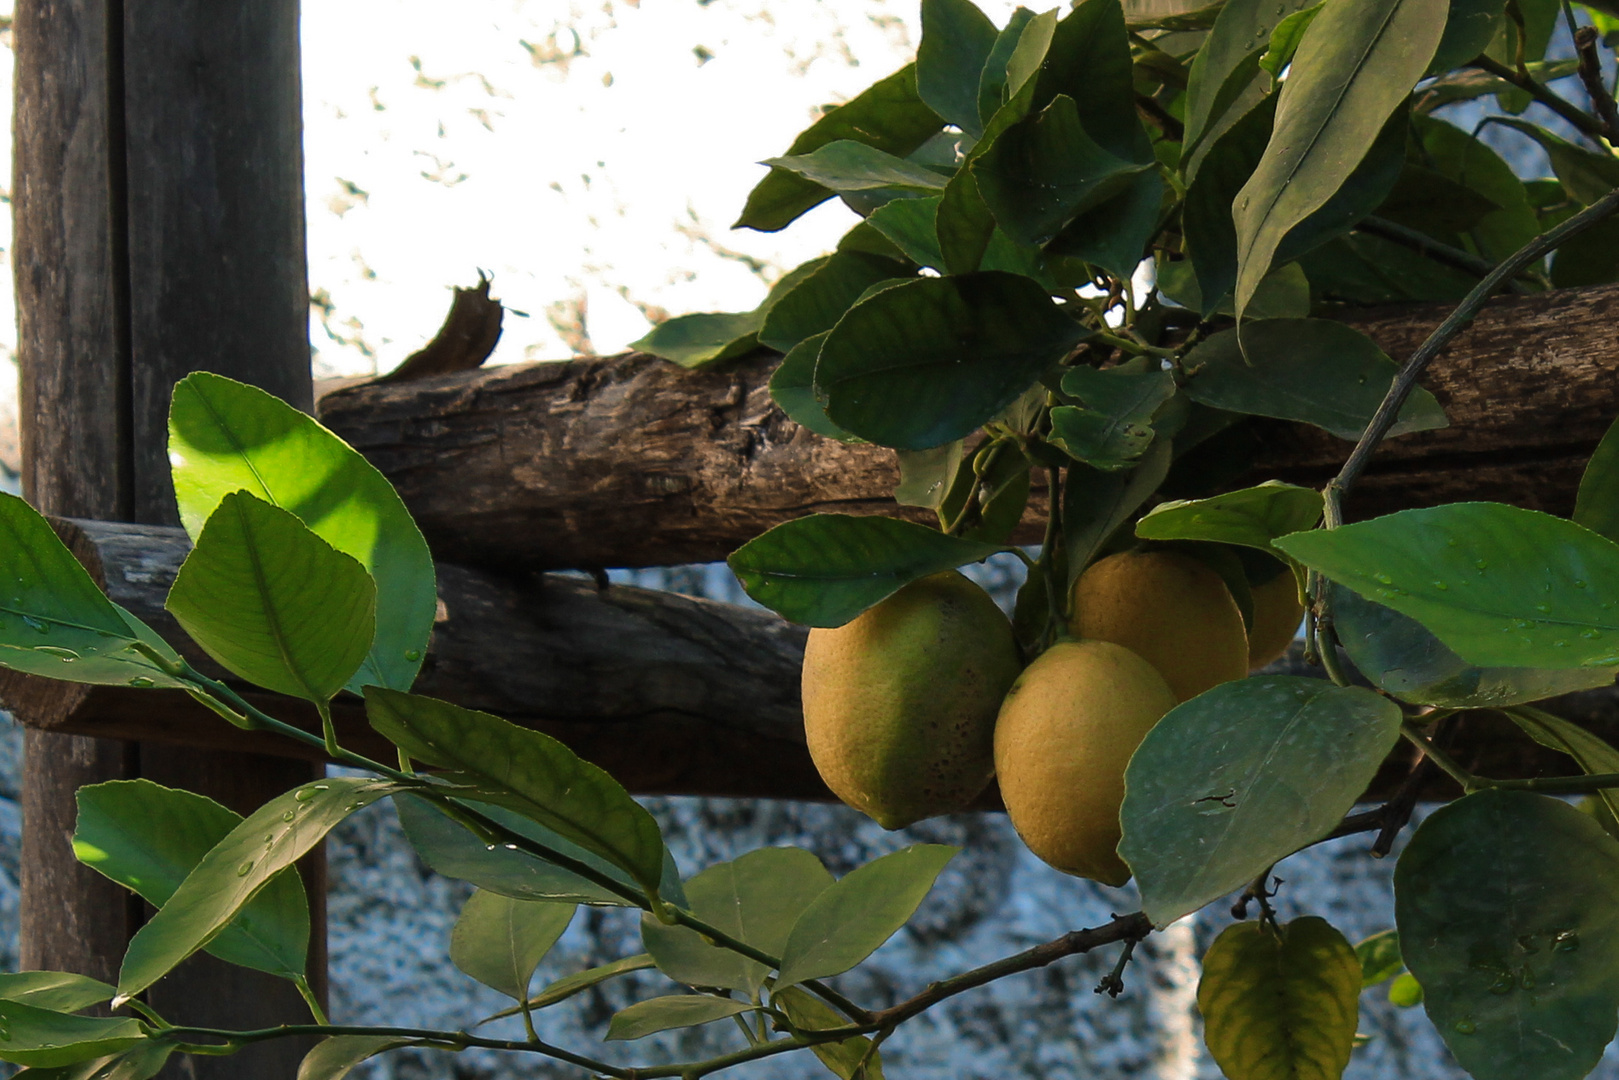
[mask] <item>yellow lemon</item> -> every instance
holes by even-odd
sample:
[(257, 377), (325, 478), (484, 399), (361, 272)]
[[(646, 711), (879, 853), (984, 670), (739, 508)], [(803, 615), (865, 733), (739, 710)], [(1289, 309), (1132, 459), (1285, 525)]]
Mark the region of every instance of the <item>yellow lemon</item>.
[(1281, 658), (1291, 645), (1304, 614), (1304, 608), (1299, 599), (1296, 580), (1291, 570), (1285, 570), (1272, 580), (1252, 588), (1253, 624), (1248, 633), (1248, 668), (1253, 669), (1263, 667)]

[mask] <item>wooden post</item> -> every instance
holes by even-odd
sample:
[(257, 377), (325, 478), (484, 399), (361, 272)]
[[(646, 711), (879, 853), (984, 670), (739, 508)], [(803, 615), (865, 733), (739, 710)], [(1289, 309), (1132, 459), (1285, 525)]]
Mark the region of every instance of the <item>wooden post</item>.
[[(257, 384), (303, 409), (311, 407), (304, 238), (298, 0), (18, 0), (15, 18), (16, 79), (14, 189), (24, 491), (46, 513), (165, 524), (176, 523), (166, 455), (166, 415), (172, 384), (191, 370), (207, 369)], [(123, 892), (76, 864), (67, 843), (74, 817), (74, 789), (85, 783), (136, 775), (202, 792), (243, 813), (313, 775), (310, 762), (28, 732), (25, 743), (21, 934), (23, 967), (74, 969), (105, 979), (115, 977), (126, 941), (142, 914)], [(308, 1020), (308, 1011), (288, 982), (198, 957), (149, 994), (154, 1007), (175, 1022), (242, 1027)], [(163, 1076), (280, 1080), (294, 1075), (302, 1048), (280, 1040), (235, 1057), (171, 1065)], [(318, 856), (305, 868), (314, 918), (312, 976), (324, 987), (324, 864)]]

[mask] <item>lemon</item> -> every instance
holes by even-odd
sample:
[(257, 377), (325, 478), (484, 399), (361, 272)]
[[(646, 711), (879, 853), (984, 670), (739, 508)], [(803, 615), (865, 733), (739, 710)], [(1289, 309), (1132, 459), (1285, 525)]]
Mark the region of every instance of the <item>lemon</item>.
[(1059, 870), (1115, 886), (1125, 884), (1131, 873), (1115, 851), (1121, 835), (1119, 812), (1124, 796), (1124, 771), (1132, 754), (1153, 725), (1176, 704), (1175, 696), (1155, 667), (1127, 648), (1108, 642), (1064, 640), (1037, 658), (1018, 678), (1003, 703), (995, 731), (995, 762), (1002, 798), (1016, 831), (1037, 856)]
[(1248, 668), (1253, 669), (1263, 667), (1281, 658), (1292, 644), (1305, 610), (1299, 599), (1296, 579), (1291, 571), (1285, 570), (1270, 581), (1252, 588), (1253, 623), (1248, 633)]
[(810, 631), (803, 668), (802, 694), (807, 744), (820, 776), (840, 799), (893, 830), (927, 817), (963, 808), (986, 787), (993, 774), (993, 727), (1000, 702), (1022, 666), (1009, 620), (982, 589), (957, 572), (951, 571), (914, 581), (843, 627)]

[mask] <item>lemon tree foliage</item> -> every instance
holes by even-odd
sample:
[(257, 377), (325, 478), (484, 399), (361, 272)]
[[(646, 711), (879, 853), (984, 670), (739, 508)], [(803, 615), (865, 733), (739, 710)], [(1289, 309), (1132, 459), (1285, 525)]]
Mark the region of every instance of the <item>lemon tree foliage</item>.
[[(781, 524), (736, 550), (729, 563), (755, 600), (810, 629), (803, 678), (807, 748), (831, 791), (889, 827), (989, 804), (992, 776), (1016, 831), (1056, 871), (1137, 888), (1144, 908), (889, 1000), (851, 1001), (847, 975), (903, 929), (956, 852), (940, 845), (904, 845), (837, 878), (808, 851), (769, 847), (708, 868), (677, 866), (652, 816), (610, 775), (546, 734), (410, 691), (427, 654), (437, 595), (431, 553), (387, 479), (322, 426), (256, 389), (201, 373), (175, 387), (169, 440), (179, 515), (194, 542), (167, 608), (231, 681), (213, 680), (110, 598), (26, 501), (0, 494), (0, 665), (35, 676), (188, 693), (229, 722), (327, 756), (348, 771), (282, 794), (244, 819), (203, 798), (139, 780), (82, 790), (75, 854), (157, 910), (130, 944), (116, 987), (62, 971), (0, 974), (0, 1058), (43, 1080), (145, 1080), (178, 1053), (228, 1054), (259, 1039), (318, 1036), (299, 1080), (338, 1080), (367, 1059), (403, 1046), (531, 1052), (598, 1076), (702, 1076), (800, 1052), (844, 1080), (882, 1080), (884, 1039), (941, 1000), (1094, 948), (1122, 950), (1103, 990), (1116, 994), (1137, 941), (1217, 901), (1234, 915), (1206, 954), (1198, 995), (1209, 1053), (1232, 1080), (1337, 1080), (1352, 1056), (1361, 991), (1425, 1009), (1460, 1064), (1479, 1080), (1578, 1079), (1596, 1066), (1618, 1023), (1619, 748), (1534, 703), (1611, 682), (1619, 668), (1619, 427), (1593, 454), (1570, 518), (1488, 502), (1427, 506), (1344, 525), (1356, 480), (1381, 441), (1446, 426), (1440, 402), (1418, 385), (1425, 368), (1493, 292), (1619, 281), (1619, 166), (1610, 100), (1586, 112), (1548, 85), (1596, 62), (1545, 58), (1556, 19), (1613, 27), (1607, 6), (1490, 0), (1083, 0), (994, 22), (968, 0), (924, 0), (917, 60), (824, 114), (765, 165), (737, 226), (774, 231), (832, 199), (853, 215), (837, 248), (784, 274), (757, 309), (670, 318), (635, 346), (689, 369), (773, 350), (772, 400), (807, 435), (894, 450), (896, 513), (811, 514)], [(348, 815), (389, 802), (427, 866), (476, 887), (449, 939), (453, 964), (512, 1003), (451, 1030), (329, 1025), (304, 979), (309, 904), (293, 864)], [(1467, 792), (1416, 830), (1395, 873), (1396, 926), (1353, 947), (1320, 917), (1275, 918), (1276, 864), (1305, 846), (1374, 832), (1380, 854), (1408, 824), (1409, 798), (1355, 811), (1373, 776), (1410, 760), (1402, 738)], [(196, 951), (295, 980), (311, 1004), (311, 1023), (237, 1034), (173, 1025), (137, 998)], [(1473, 774), (1448, 750), (1454, 712), (1500, 711), (1523, 738), (1566, 754), (1576, 775), (1517, 781)], [(1309, 424), (1343, 440), (1345, 468), (1321, 491), (1253, 473), (1256, 432), (1276, 423)], [(531, 985), (579, 906), (634, 909), (644, 951)], [(1416, 354), (1391, 356), (1339, 317), (1352, 304), (1446, 301), (1455, 313)], [(562, 1046), (539, 1039), (536, 1013), (654, 968), (666, 986)], [(715, 1058), (640, 1068), (598, 1058), (595, 1045), (712, 1024), (732, 1045)], [(1552, 175), (1524, 181), (1449, 108), (1494, 95), (1504, 111), (1487, 122), (1544, 150)], [(1011, 620), (955, 568), (1008, 552), (1028, 568)], [(372, 731), (398, 749), (385, 763), (342, 743), (331, 706), (362, 694)], [(246, 683), (314, 704), (320, 733), (286, 724), (241, 695)], [(1254, 671), (1284, 654), (1301, 621), (1318, 677)]]

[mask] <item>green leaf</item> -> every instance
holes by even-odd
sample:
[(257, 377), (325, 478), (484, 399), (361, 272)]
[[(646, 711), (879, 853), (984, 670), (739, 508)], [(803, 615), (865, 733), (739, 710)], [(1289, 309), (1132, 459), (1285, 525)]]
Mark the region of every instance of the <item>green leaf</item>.
[(668, 995), (638, 1002), (616, 1013), (611, 1019), (606, 1039), (611, 1041), (639, 1039), (662, 1031), (705, 1024), (756, 1009), (747, 1002), (703, 995)]
[[(1001, 133), (992, 146), (969, 164), (980, 194), (1001, 228), (1014, 240), (1039, 246), (1058, 234), (1077, 214), (1099, 205), (1125, 189), (1148, 165), (1121, 158), (1100, 146), (1087, 132), (1074, 99), (1060, 94), (1041, 112), (1025, 119)], [(1095, 5), (1117, 0), (1086, 0)]]
[(979, 269), (996, 230), (994, 218), (984, 202), (971, 169), (962, 167), (952, 178), (941, 196), (935, 218), (935, 235), (944, 265), (936, 268), (951, 274), (967, 274)]
[(1073, 583), (1116, 531), (1123, 526), (1157, 489), (1167, 475), (1173, 455), (1168, 441), (1160, 440), (1150, 447), (1130, 471), (1105, 472), (1077, 463), (1066, 470), (1063, 492), (1063, 522), (1067, 572), (1066, 588), (1071, 590)]
[(1458, 1062), (1478, 1080), (1577, 1080), (1591, 1072), (1614, 1036), (1619, 999), (1619, 911), (1610, 900), (1619, 888), (1619, 845), (1589, 816), (1560, 801), (1525, 792), (1497, 790), (1473, 794), (1440, 809), (1424, 821), (1403, 852), (1395, 871), (1396, 917), (1404, 960), (1421, 986), (1428, 1015)]
[(1337, 636), (1355, 667), (1375, 685), (1408, 702), (1446, 707), (1503, 707), (1611, 684), (1615, 672), (1604, 668), (1562, 670), (1510, 666), (1481, 668), (1469, 665), (1418, 622), (1335, 584), (1330, 593)]
[[(1019, 7), (1010, 16), (1007, 24), (998, 34), (981, 72), (978, 93), (979, 119), (986, 126), (1019, 86), (1011, 86), (1011, 60), (1020, 45), (1025, 32), (1032, 23), (1036, 26), (1028, 49), (1038, 44), (1039, 55), (1035, 60), (1035, 68), (1049, 46), (1056, 19), (1054, 13), (1037, 16), (1027, 8)], [(1032, 72), (1020, 66), (1018, 84), (1024, 83)]]
[(1275, 861), (1329, 834), (1364, 791), (1399, 736), (1401, 714), (1396, 704), (1365, 689), (1292, 676), (1257, 676), (1221, 685), (1171, 710), (1147, 735), (1128, 766), (1119, 853), (1134, 872), (1146, 912), (1159, 928), (1250, 882)]
[(1491, 117), (1490, 122), (1507, 126), (1532, 138), (1546, 152), (1554, 173), (1568, 194), (1580, 203), (1588, 205), (1597, 201), (1619, 185), (1619, 159), (1609, 154), (1597, 154), (1567, 141), (1538, 125), (1527, 121), (1510, 117)]
[[(482, 889), (521, 900), (579, 903), (604, 906), (634, 906), (633, 902), (599, 884), (522, 851), (499, 845), (492, 849), (470, 831), (452, 820), (426, 800), (403, 794), (395, 797), (395, 806), (408, 839), (427, 865), (445, 877), (468, 881)], [(633, 889), (637, 884), (626, 872), (587, 849), (512, 811), (486, 804), (477, 808), (481, 813), (509, 829), (587, 865)], [(685, 904), (679, 873), (672, 857), (666, 854), (659, 894), (670, 903)]]
[(143, 1029), (138, 1021), (128, 1017), (105, 1018), (76, 1016), (52, 1011), (15, 1001), (0, 1000), (0, 1028), (7, 1036), (0, 1044), (0, 1060), (26, 1066), (44, 1068), (69, 1065), (121, 1052), (144, 1041)]
[[(878, 82), (845, 104), (832, 109), (794, 139), (787, 156), (804, 156), (837, 140), (855, 140), (898, 157), (908, 155), (928, 141), (944, 124), (922, 100), (918, 92), (914, 63)], [(774, 168), (749, 194), (744, 211), (735, 226), (776, 232), (832, 195), (832, 191), (798, 174)]]
[(1166, 188), (1164, 182), (1154, 169), (1136, 173), (1121, 193), (1074, 218), (1045, 248), (1048, 255), (1076, 258), (1100, 267), (1122, 280), (1130, 278), (1145, 256), (1147, 245), (1159, 228)]
[(165, 605), (196, 643), (224, 667), (253, 683), (284, 694), (323, 704), (344, 687), (366, 658), (375, 634), (375, 584), (358, 561), (332, 548), (292, 514), (243, 491), (226, 495), (209, 519), (177, 575)]
[(667, 853), (655, 820), (607, 772), (577, 756), (561, 742), (540, 732), (521, 727), (487, 713), (466, 709), (432, 698), (371, 687), (366, 692), (367, 715), (372, 727), (417, 760), (447, 771), (445, 778), (461, 787), (456, 796), (507, 807), (560, 834), (627, 872), (649, 897), (657, 898)]
[(788, 619), (809, 626), (840, 627), (913, 580), (987, 558), (1003, 547), (949, 536), (914, 523), (881, 517), (818, 514), (781, 523), (734, 552), (727, 561), (750, 597)]
[(1589, 461), (1581, 477), (1573, 515), (1575, 522), (1615, 542), (1619, 542), (1619, 422), (1615, 422), (1605, 433)]
[(1135, 534), (1143, 539), (1206, 541), (1250, 547), (1273, 553), (1272, 541), (1278, 537), (1311, 528), (1320, 520), (1324, 500), (1317, 490), (1269, 480), (1257, 486), (1198, 500), (1165, 502), (1138, 521)]
[(1198, 989), (1198, 1006), (1204, 1018), (1204, 1038), (1212, 1057), (1230, 1080), (1337, 1079), (1348, 1064), (1355, 1038), (1362, 970), (1354, 952), (1341, 933), (1320, 917), (1304, 916), (1278, 928), (1258, 922), (1243, 922), (1227, 927), (1207, 950)]
[(998, 37), (996, 27), (971, 0), (923, 0), (921, 11), (922, 34), (917, 56), (917, 83), (919, 95), (941, 118), (975, 137), (983, 131), (978, 106), (978, 93), (981, 74)]
[(72, 1064), (48, 1068), (34, 1067), (17, 1074), (27, 1080), (148, 1080), (159, 1073), (175, 1050), (174, 1044), (166, 1042), (142, 1042), (129, 1049), (116, 1054), (80, 1061)]
[(1541, 229), (1523, 183), (1496, 151), (1474, 136), (1449, 123), (1425, 116), (1412, 116), (1412, 126), (1427, 164), (1449, 179), (1470, 189), (1499, 207), (1484, 216), (1470, 232), (1469, 239), (1483, 257), (1495, 262), (1503, 259), (1528, 243)]
[[(833, 878), (813, 853), (797, 848), (763, 848), (703, 871), (685, 884), (691, 911), (706, 923), (770, 955), (779, 956), (795, 923), (813, 900), (833, 884)], [(697, 932), (682, 926), (666, 925), (644, 914), (641, 927), (644, 944), (662, 972), (675, 981), (695, 986), (720, 987), (757, 994), (770, 972), (763, 964), (705, 942)]]
[(1221, 9), (1208, 38), (1191, 65), (1187, 90), (1183, 160), (1188, 181), (1194, 181), (1200, 170), (1202, 155), (1230, 128), (1267, 97), (1269, 78), (1257, 65), (1277, 25), (1290, 15), (1312, 5), (1311, 0), (1284, 0), (1281, 4), (1260, 0), (1228, 0)]
[(318, 422), (258, 388), (206, 372), (196, 372), (175, 385), (169, 419), (169, 455), (181, 518), (193, 541), (199, 538), (205, 523), (226, 495), (242, 489), (291, 513), (335, 549), (357, 560), (377, 584), (376, 635), (363, 665), (347, 687), (356, 694), (367, 683), (407, 690), (417, 676), (432, 628), (437, 602), (434, 565), (425, 540), (390, 482), (361, 455)]
[(700, 313), (677, 316), (658, 324), (647, 334), (630, 344), (629, 348), (668, 360), (688, 369), (696, 369), (717, 364), (743, 356), (758, 347), (757, 333), (761, 323), (761, 315), (756, 311), (742, 313)]
[(769, 388), (772, 399), (792, 421), (818, 435), (847, 442), (865, 442), (847, 433), (827, 419), (824, 407), (815, 394), (813, 383), (815, 370), (822, 344), (830, 331), (823, 331), (807, 338), (787, 353), (771, 378)]
[(898, 451), (896, 455), (900, 471), (900, 482), (894, 492), (895, 501), (902, 505), (917, 506), (938, 510), (944, 502), (961, 473), (965, 457), (964, 440), (956, 440), (931, 449), (915, 451)]
[(928, 167), (885, 152), (861, 142), (846, 139), (829, 143), (808, 154), (768, 158), (764, 164), (794, 173), (836, 192), (855, 192), (886, 189), (921, 192), (942, 190), (949, 177)]
[(1027, 278), (1005, 272), (987, 271), (955, 277), (919, 279), (884, 289), (851, 308), (823, 343), (814, 380), (832, 423), (869, 441), (898, 449), (925, 449), (969, 434), (1017, 399), (1046, 369), (1060, 360), (1090, 334), (1053, 303), (1044, 288)]
[[(1349, 325), (1328, 319), (1269, 319), (1246, 322), (1241, 331), (1229, 330), (1215, 334), (1192, 350), (1185, 361), (1194, 371), (1183, 390), (1194, 401), (1223, 410), (1310, 423), (1346, 440), (1357, 440), (1384, 398), (1399, 368), (1369, 338)], [(1403, 406), (1390, 436), (1443, 427), (1448, 423), (1434, 396), (1418, 387)]]
[[(76, 794), (78, 813), (72, 848), (78, 860), (145, 899), (156, 908), (163, 908), (183, 882), (209, 852), (243, 822), (242, 816), (199, 794), (139, 779), (107, 782), (80, 788)], [(302, 978), (306, 969), (310, 923), (307, 895), (296, 869), (275, 876), (204, 949), (223, 961), (291, 979)]]
[[(652, 956), (643, 953), (627, 957), (575, 973), (551, 983), (529, 1000), (530, 1009), (541, 1009), (560, 1002), (612, 979), (632, 972), (651, 969), (655, 966)], [(499, 1016), (513, 1015), (521, 1009), (514, 1009)]]
[(1319, 13), (1324, 5), (1324, 1), (1314, 6), (1292, 13), (1281, 20), (1271, 32), (1268, 45), (1258, 62), (1258, 66), (1274, 78), (1279, 78), (1282, 72), (1291, 62), (1303, 37), (1305, 31)]
[(570, 904), (521, 900), (481, 889), (473, 893), (463, 907), (451, 935), (450, 956), (457, 969), (481, 983), (520, 1002), (526, 999), (534, 972), (572, 920), (576, 908)]
[(186, 958), (215, 939), (272, 880), (318, 844), (331, 829), (351, 814), (400, 789), (398, 784), (370, 779), (336, 777), (305, 785), (271, 800), (233, 829), (207, 853), (158, 912), (134, 936), (125, 955), (119, 977), (117, 1005), (150, 986)]
[(857, 868), (818, 895), (797, 920), (783, 948), (777, 988), (842, 973), (858, 965), (906, 923), (932, 887), (937, 876), (960, 849), (946, 845), (918, 844), (900, 850)]
[[(1606, 741), (1575, 723), (1539, 710), (1518, 710), (1507, 714), (1521, 729), (1542, 745), (1571, 757), (1583, 772), (1589, 775), (1619, 772), (1619, 751)], [(1595, 793), (1611, 813), (1619, 814), (1619, 789), (1608, 788)]]
[(1405, 511), (1328, 531), (1300, 533), (1276, 541), (1282, 551), (1334, 581), (1418, 621), (1467, 662), (1483, 667), (1604, 668), (1619, 666), (1619, 614), (1610, 598), (1619, 593), (1619, 545), (1571, 522), (1542, 513), (1494, 503), (1476, 502)]
[[(812, 1050), (823, 1064), (842, 1080), (883, 1080), (881, 1053), (870, 1046), (871, 1040), (864, 1036), (856, 1036), (834, 1043), (820, 1043), (812, 1046)], [(820, 1031), (844, 1026), (849, 1021), (819, 999), (799, 987), (786, 987), (772, 994), (771, 1003), (786, 1013), (795, 1027), (805, 1031)]]
[(53, 971), (24, 971), (11, 973), (0, 973), (0, 999), (21, 1002), (38, 1008), (60, 1012), (75, 1012), (110, 1000), (115, 994), (114, 988), (97, 980), (73, 973)]
[(1599, 223), (1560, 245), (1553, 257), (1550, 276), (1554, 288), (1572, 288), (1614, 283), (1619, 277), (1619, 226), (1610, 218)]
[[(758, 330), (758, 342), (785, 354), (807, 339), (831, 329), (847, 310), (871, 287), (883, 281), (908, 276), (904, 267), (890, 259), (859, 252), (839, 252), (827, 259), (810, 274), (776, 299)], [(899, 200), (892, 206), (901, 206), (916, 200)]]
[(895, 199), (878, 208), (867, 217), (867, 221), (903, 252), (906, 257), (920, 266), (943, 269), (945, 260), (941, 250), (936, 229), (936, 219), (944, 196), (928, 196), (915, 198)]
[(409, 1041), (391, 1036), (340, 1035), (326, 1038), (309, 1051), (300, 1065), (296, 1080), (342, 1080), (359, 1064), (386, 1051), (413, 1044)]
[(1450, 0), (1444, 32), (1427, 71), (1431, 74), (1443, 73), (1468, 62), (1484, 51), (1495, 35), (1503, 13), (1504, 0)]
[(132, 646), (140, 640), (177, 667), (180, 657), (147, 626), (111, 602), (39, 513), (17, 496), (0, 492), (0, 579), (11, 583), (8, 595), (0, 592), (0, 666), (57, 679), (96, 684), (177, 687), (183, 685)]
[(1081, 0), (1056, 24), (1049, 47), (1040, 60), (1031, 107), (1036, 110), (1045, 109), (1061, 94), (1084, 104), (1084, 127), (1092, 139), (1102, 148), (1117, 158), (1149, 165), (1155, 160), (1147, 135), (1137, 114), (1130, 40), (1119, 0)]
[(1331, 5), (1308, 27), (1278, 101), (1275, 129), (1265, 155), (1236, 200), (1233, 211), (1238, 234), (1239, 272), (1235, 294), (1238, 313), (1244, 310), (1287, 233), (1330, 200), (1369, 151), (1389, 118), (1425, 71), (1441, 37), (1448, 0), (1367, 0), (1357, 4)]
[(1080, 401), (1081, 406), (1060, 406), (1051, 410), (1051, 441), (1075, 459), (1099, 469), (1112, 470), (1131, 467), (1152, 442), (1156, 434), (1152, 425), (1154, 415), (1177, 391), (1172, 373), (1165, 371), (1137, 372), (1100, 371), (1087, 367), (1075, 367), (1065, 374), (1062, 381), (1063, 393)]
[(1398, 931), (1389, 929), (1370, 936), (1355, 946), (1355, 953), (1361, 965), (1361, 988), (1365, 989), (1393, 978), (1404, 970), (1404, 963), (1400, 953)]
[(1391, 982), (1388, 995), (1390, 1003), (1400, 1008), (1410, 1008), (1423, 1003), (1424, 996), (1422, 988), (1413, 975), (1406, 972), (1395, 977)]

